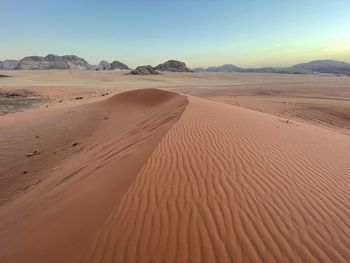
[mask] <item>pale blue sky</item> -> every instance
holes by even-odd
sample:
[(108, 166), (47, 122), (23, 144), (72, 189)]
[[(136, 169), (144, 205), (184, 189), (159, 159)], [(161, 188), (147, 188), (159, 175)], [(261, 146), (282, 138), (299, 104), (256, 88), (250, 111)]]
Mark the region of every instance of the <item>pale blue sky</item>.
[(229, 63), (246, 66), (288, 65), (299, 62), (326, 58), (350, 61), (350, 0), (298, 0), (288, 1), (266, 0), (219, 0), (215, 1), (203, 0), (144, 0), (120, 1), (62, 0), (58, 1), (40, 0), (0, 0), (1, 29), (0, 34), (0, 60), (7, 58), (19, 59), (27, 55), (44, 55), (51, 53), (60, 55), (73, 54), (84, 57), (91, 63), (98, 63), (101, 59), (122, 61), (132, 66), (147, 64), (154, 65), (171, 58), (183, 60), (190, 66), (205, 66)]

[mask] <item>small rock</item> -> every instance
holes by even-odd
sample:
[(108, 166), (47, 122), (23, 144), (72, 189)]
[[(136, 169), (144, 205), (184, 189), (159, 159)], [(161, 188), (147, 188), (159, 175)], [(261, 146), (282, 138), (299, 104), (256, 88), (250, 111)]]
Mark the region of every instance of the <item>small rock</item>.
[(31, 157), (37, 155), (38, 155), (41, 153), (37, 151), (33, 151), (33, 152), (26, 155), (27, 157)]
[(72, 145), (74, 147), (78, 145), (79, 143), (77, 143), (77, 142)]
[(21, 96), (17, 93), (12, 92), (8, 92), (4, 94), (6, 95), (5, 96), (9, 98), (13, 97), (17, 97)]
[(27, 174), (29, 172), (27, 171), (23, 171), (22, 174)]
[(75, 100), (80, 100), (84, 98), (80, 96), (81, 97), (76, 97)]

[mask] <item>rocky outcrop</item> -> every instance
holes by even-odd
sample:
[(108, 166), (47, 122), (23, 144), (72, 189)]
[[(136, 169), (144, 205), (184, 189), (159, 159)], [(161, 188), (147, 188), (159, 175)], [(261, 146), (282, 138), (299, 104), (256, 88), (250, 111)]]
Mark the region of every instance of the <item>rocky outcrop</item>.
[(108, 61), (103, 60), (97, 65), (97, 69), (102, 70), (109, 70), (110, 68), (110, 63), (106, 62)]
[(160, 64), (153, 69), (163, 71), (178, 72), (194, 72), (189, 68), (188, 68), (184, 62), (174, 60), (170, 60), (164, 63)]
[(11, 70), (15, 69), (19, 62), (18, 60), (6, 60), (4, 61), (0, 61), (0, 70)]
[(130, 70), (130, 68), (125, 64), (118, 61), (113, 61), (110, 65), (110, 70)]
[(19, 62), (15, 69), (18, 70), (39, 70), (62, 69), (88, 69), (91, 67), (87, 61), (77, 56), (73, 55), (59, 56), (51, 54), (44, 57), (36, 56), (32, 56), (26, 57), (19, 61)]
[(159, 75), (160, 73), (155, 70), (152, 66), (148, 65), (149, 66), (140, 66), (130, 72), (129, 74), (134, 75)]
[(127, 65), (123, 63), (118, 61), (114, 61), (111, 63), (107, 62), (109, 61), (102, 60), (96, 67), (95, 65), (95, 69), (100, 70), (129, 70), (131, 69)]
[(114, 61), (110, 63), (104, 60), (103, 60), (97, 65), (91, 65), (84, 59), (80, 57), (73, 55), (58, 56), (56, 55), (50, 54), (44, 57), (40, 56), (28, 56), (19, 61), (13, 60), (0, 61), (0, 70), (14, 70), (12, 69), (21, 70), (49, 70), (53, 69), (60, 70), (76, 69), (87, 70), (130, 70), (130, 68), (125, 64), (118, 61)]
[(73, 55), (64, 55), (66, 56), (62, 56), (62, 60), (66, 62), (69, 66), (70, 69), (89, 69), (90, 65), (86, 60), (80, 57)]

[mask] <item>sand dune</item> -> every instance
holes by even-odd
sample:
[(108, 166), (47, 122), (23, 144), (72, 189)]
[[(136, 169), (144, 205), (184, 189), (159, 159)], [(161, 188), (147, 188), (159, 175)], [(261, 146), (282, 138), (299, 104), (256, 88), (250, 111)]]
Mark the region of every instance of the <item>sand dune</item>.
[(350, 145), (348, 137), (300, 124), (288, 125), (271, 116), (190, 97), (188, 106), (179, 122), (172, 127), (157, 147), (111, 216), (91, 247), (80, 262), (291, 262), (346, 262), (350, 257), (349, 239), (350, 235), (349, 206), (349, 168)]
[[(110, 98), (105, 101), (48, 113), (38, 112), (31, 112), (31, 118), (24, 113), (18, 115), (12, 126), (10, 114), (2, 119), (1, 126), (9, 128), (4, 137), (1, 135), (1, 190), (3, 203), (0, 209), (0, 262), (74, 262), (89, 243), (89, 241), (116, 205), (163, 135), (180, 116), (187, 103), (186, 97), (173, 93), (156, 90), (143, 90), (136, 92), (127, 92)], [(26, 157), (25, 154), (34, 150), (41, 154)], [(32, 130), (40, 131), (40, 137), (35, 139)], [(18, 144), (10, 143), (10, 138), (18, 138)], [(28, 173), (23, 175), (21, 169), (27, 169)]]
[[(350, 164), (350, 141), (348, 136), (318, 127), (296, 122), (287, 123), (278, 117), (213, 101), (156, 90), (139, 90), (118, 95), (107, 100), (75, 108), (76, 114), (87, 117), (80, 121), (86, 124), (85, 132), (68, 135), (72, 140), (64, 143), (69, 145), (78, 139), (82, 148), (62, 161), (51, 161), (58, 167), (48, 177), (46, 167), (42, 168), (43, 180), (37, 185), (4, 197), (4, 203), (0, 208), (0, 262), (233, 262), (347, 262), (350, 257)], [(53, 147), (57, 147), (56, 142), (50, 142)], [(65, 137), (60, 131), (57, 136)], [(46, 123), (44, 117), (40, 126)], [(23, 126), (28, 125), (23, 119)]]

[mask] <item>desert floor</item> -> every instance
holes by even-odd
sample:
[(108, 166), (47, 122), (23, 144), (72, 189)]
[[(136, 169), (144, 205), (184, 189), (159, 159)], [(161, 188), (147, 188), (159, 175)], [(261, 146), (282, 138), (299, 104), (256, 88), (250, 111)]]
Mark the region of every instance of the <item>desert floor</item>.
[(0, 90), (25, 90), (35, 92), (50, 98), (50, 104), (54, 104), (63, 99), (71, 100), (82, 95), (86, 100), (98, 97), (103, 93), (113, 94), (127, 90), (149, 88), (157, 88), (214, 100), (280, 116), (289, 119), (293, 119), (331, 128), (344, 133), (350, 134), (350, 108), (349, 104), (350, 98), (350, 78), (339, 76), (323, 76), (301, 75), (238, 73), (206, 73), (186, 74), (170, 73), (157, 76), (136, 76), (125, 75), (125, 71), (2, 71), (4, 75), (14, 76), (11, 78), (2, 78), (0, 84)]
[(0, 219), (0, 262), (246, 262), (349, 262), (350, 254), (350, 77), (269, 74), (193, 73), (168, 73), (157, 76), (130, 76), (121, 71), (5, 71), (0, 74), (12, 76), (0, 78)]

